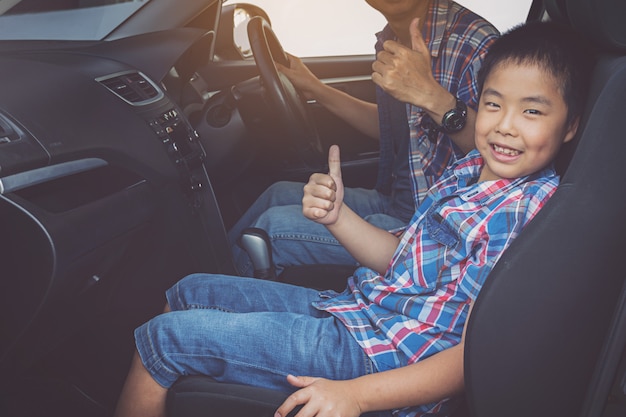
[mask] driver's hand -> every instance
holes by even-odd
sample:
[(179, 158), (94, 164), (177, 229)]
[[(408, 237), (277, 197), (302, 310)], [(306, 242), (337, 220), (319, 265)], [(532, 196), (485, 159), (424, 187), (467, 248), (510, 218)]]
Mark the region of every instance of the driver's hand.
[(371, 80), (399, 101), (409, 103), (429, 110), (441, 95), (449, 100), (449, 94), (434, 78), (432, 74), (430, 51), (424, 41), (419, 28), (419, 19), (414, 19), (410, 26), (410, 30), (412, 45), (410, 49), (395, 41), (387, 41), (383, 44), (384, 49), (378, 53), (377, 59), (372, 66), (373, 72)]
[(322, 378), (304, 377), (296, 377), (289, 374), (288, 379), (290, 384), (301, 389), (289, 396), (281, 406), (276, 411), (275, 416), (285, 416), (294, 409), (297, 405), (303, 405), (303, 407), (296, 415), (296, 417), (306, 416), (327, 417), (333, 417), (337, 416), (346, 417), (356, 417), (360, 416), (362, 411), (358, 399), (358, 392), (354, 392), (353, 385), (350, 380), (342, 381), (334, 381)]
[(325, 225), (332, 225), (337, 221), (343, 202), (344, 190), (341, 173), (340, 150), (337, 145), (332, 145), (329, 150), (329, 174), (318, 173), (311, 175), (310, 179), (304, 187), (304, 194), (302, 202), (303, 206), (303, 215), (309, 219)]
[(291, 67), (288, 68), (276, 62), (277, 69), (287, 77), (296, 88), (304, 95), (307, 100), (311, 100), (316, 98), (316, 92), (318, 88), (323, 88), (324, 85), (304, 64), (301, 59), (290, 54), (286, 53)]

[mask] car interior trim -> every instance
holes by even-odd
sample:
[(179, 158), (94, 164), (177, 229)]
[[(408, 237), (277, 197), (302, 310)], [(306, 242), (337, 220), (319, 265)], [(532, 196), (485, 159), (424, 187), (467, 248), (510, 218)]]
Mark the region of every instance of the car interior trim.
[(87, 158), (85, 159), (71, 161), (15, 174), (0, 178), (0, 194), (12, 192), (49, 181), (84, 172), (108, 165), (105, 160), (98, 158)]
[(325, 83), (326, 84), (330, 84), (341, 83), (352, 82), (367, 81), (371, 81), (371, 75), (364, 75), (362, 76), (344, 77), (330, 78), (326, 78), (321, 81)]

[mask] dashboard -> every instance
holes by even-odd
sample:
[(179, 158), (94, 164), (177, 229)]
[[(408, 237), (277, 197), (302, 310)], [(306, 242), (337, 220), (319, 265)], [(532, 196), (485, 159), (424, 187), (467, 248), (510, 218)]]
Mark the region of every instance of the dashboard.
[[(43, 354), (102, 313), (117, 315), (124, 326), (134, 326), (163, 308), (162, 291), (187, 273), (202, 271), (233, 273), (220, 212), (204, 163), (208, 155), (196, 132), (167, 85), (185, 84), (194, 76), (195, 68), (208, 60), (214, 33), (198, 29), (185, 28), (151, 33), (103, 43), (25, 41), (0, 46), (0, 229), (3, 235), (0, 245), (0, 335), (0, 370), (17, 373), (39, 359)], [(134, 307), (131, 298), (146, 300), (141, 309)]]

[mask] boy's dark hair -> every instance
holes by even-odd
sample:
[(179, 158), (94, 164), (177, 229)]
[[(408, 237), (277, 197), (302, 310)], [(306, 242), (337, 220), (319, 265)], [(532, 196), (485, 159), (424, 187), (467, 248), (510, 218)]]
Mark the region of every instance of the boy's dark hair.
[(481, 94), (486, 79), (491, 72), (499, 65), (503, 63), (528, 64), (535, 64), (549, 73), (560, 83), (560, 90), (568, 109), (567, 124), (571, 123), (574, 119), (582, 114), (588, 88), (594, 55), (587, 41), (570, 27), (562, 23), (534, 21), (519, 25), (502, 35), (490, 48), (478, 73), (479, 90)]

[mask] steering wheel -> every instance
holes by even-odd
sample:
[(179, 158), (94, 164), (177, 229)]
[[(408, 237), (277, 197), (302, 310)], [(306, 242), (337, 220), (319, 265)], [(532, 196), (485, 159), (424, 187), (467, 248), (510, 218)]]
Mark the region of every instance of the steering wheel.
[(266, 93), (281, 123), (286, 129), (286, 133), (296, 146), (296, 150), (307, 159), (316, 158), (322, 155), (323, 150), (315, 124), (307, 109), (300, 93), (287, 77), (278, 71), (275, 65), (275, 61), (289, 68), (289, 60), (276, 36), (268, 22), (260, 16), (255, 16), (249, 20), (247, 27), (249, 42)]

